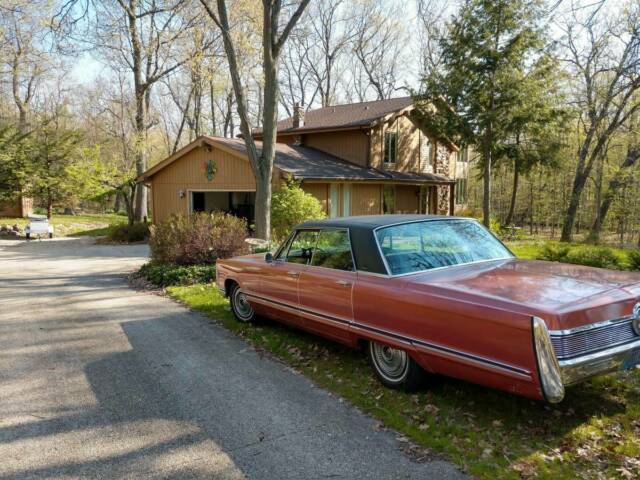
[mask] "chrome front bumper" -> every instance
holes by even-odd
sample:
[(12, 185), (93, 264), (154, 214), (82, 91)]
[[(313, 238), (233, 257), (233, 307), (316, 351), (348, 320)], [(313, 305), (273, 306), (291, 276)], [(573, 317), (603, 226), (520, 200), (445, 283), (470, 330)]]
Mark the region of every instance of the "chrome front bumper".
[(537, 317), (532, 317), (532, 328), (535, 352), (542, 391), (545, 399), (551, 403), (557, 403), (563, 400), (565, 393), (565, 386), (574, 384), (593, 376), (630, 368), (640, 363), (640, 339), (593, 353), (566, 360), (558, 361), (546, 324), (543, 320)]
[(640, 340), (611, 348), (595, 353), (568, 360), (560, 361), (559, 364), (561, 377), (564, 385), (569, 385), (574, 384), (593, 376), (629, 368), (640, 363)]

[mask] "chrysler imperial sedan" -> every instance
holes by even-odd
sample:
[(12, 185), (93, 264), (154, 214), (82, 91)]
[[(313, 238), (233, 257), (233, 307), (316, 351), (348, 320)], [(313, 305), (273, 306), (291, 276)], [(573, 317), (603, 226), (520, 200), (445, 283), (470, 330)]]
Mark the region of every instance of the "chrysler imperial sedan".
[(340, 218), (299, 224), (274, 254), (254, 254), (217, 262), (217, 285), (230, 299), (232, 310), (239, 321), (248, 322), (259, 314), (354, 347), (364, 347), (377, 378), (388, 387), (416, 389), (427, 373), (436, 373), (554, 403), (563, 400), (566, 387), (598, 374), (631, 368), (640, 363), (640, 274), (550, 262), (518, 260), (500, 241), (474, 219), (417, 215), (385, 215)]

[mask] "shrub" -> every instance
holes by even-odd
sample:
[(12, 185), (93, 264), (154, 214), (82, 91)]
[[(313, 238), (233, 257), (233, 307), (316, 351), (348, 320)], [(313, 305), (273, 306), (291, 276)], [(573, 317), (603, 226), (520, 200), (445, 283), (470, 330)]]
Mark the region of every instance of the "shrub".
[(215, 265), (192, 265), (188, 266), (169, 264), (159, 264), (147, 263), (140, 268), (139, 274), (158, 287), (164, 287), (178, 285), (182, 286), (200, 283), (210, 283), (215, 281)]
[(538, 258), (544, 260), (562, 262), (564, 262), (568, 253), (570, 249), (570, 245), (561, 243), (547, 242), (544, 246)]
[(632, 270), (640, 271), (640, 250), (636, 249), (632, 250), (628, 250), (628, 260), (631, 271)]
[(604, 247), (590, 246), (584, 245), (570, 249), (566, 256), (565, 262), (576, 264), (602, 268), (621, 269), (620, 261), (611, 248)]
[(274, 192), (272, 196), (271, 213), (271, 220), (272, 236), (275, 241), (282, 239), (298, 224), (308, 220), (322, 219), (326, 216), (319, 201), (312, 195), (304, 191), (297, 183), (289, 182)]
[(611, 248), (588, 245), (574, 245), (548, 242), (545, 245), (539, 257), (541, 259), (602, 268), (623, 269), (619, 258)]
[(174, 215), (165, 221), (150, 228), (150, 246), (152, 262), (183, 265), (213, 264), (219, 258), (226, 258), (247, 253), (248, 247), (244, 240), (247, 236), (246, 222), (238, 217), (220, 212), (208, 213), (196, 213), (188, 216)]
[(135, 223), (131, 225), (127, 224), (116, 224), (112, 225), (108, 228), (107, 235), (108, 240), (115, 242), (129, 243), (132, 242), (138, 242), (146, 240), (149, 236), (149, 225), (144, 223)]

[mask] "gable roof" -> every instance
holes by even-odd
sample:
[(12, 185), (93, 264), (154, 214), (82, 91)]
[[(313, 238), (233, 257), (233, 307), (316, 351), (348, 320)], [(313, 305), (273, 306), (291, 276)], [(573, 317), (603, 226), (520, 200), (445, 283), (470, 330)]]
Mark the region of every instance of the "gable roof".
[[(277, 168), (293, 176), (294, 179), (307, 180), (348, 181), (360, 181), (402, 183), (416, 184), (429, 183), (449, 184), (456, 181), (442, 175), (423, 173), (386, 171), (358, 166), (334, 156), (309, 147), (295, 146), (277, 143), (274, 164)], [(148, 170), (138, 178), (138, 181), (145, 181), (159, 171), (180, 158), (193, 149), (205, 145), (211, 145), (248, 161), (244, 139), (202, 136)], [(256, 144), (259, 150), (262, 143), (258, 141)]]
[[(345, 129), (364, 127), (368, 127), (387, 116), (395, 114), (413, 106), (413, 97), (401, 97), (390, 99), (330, 106), (307, 111), (304, 117), (304, 125), (293, 129), (293, 116), (277, 122), (277, 133), (299, 133), (318, 130)], [(258, 136), (262, 134), (262, 129), (255, 129), (254, 134)]]

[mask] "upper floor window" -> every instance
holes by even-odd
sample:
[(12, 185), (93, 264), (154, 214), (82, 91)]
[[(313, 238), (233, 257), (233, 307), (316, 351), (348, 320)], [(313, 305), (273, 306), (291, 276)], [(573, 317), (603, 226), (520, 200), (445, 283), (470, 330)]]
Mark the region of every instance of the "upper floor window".
[(469, 161), (468, 158), (468, 148), (464, 146), (461, 146), (459, 151), (457, 152), (456, 157), (457, 162), (463, 162), (465, 163)]
[(391, 164), (396, 163), (397, 147), (397, 133), (393, 132), (385, 132), (384, 143), (384, 156), (383, 160), (385, 164)]

